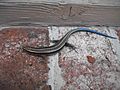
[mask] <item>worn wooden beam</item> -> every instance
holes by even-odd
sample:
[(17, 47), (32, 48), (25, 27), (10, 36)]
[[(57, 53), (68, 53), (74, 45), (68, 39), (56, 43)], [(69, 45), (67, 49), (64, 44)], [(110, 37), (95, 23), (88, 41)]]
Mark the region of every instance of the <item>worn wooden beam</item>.
[(96, 5), (100, 5), (113, 6), (120, 6), (120, 0), (53, 0), (55, 1), (51, 0), (1, 0), (1, 2), (21, 2), (26, 3), (24, 2), (32, 3), (30, 2), (35, 3), (53, 3), (66, 4), (87, 4)]
[(102, 0), (104, 1), (98, 0), (86, 0), (82, 1), (76, 0), (77, 1), (71, 0), (62, 1), (58, 0), (54, 1), (42, 0), (21, 0), (1, 0), (0, 3), (0, 25), (26, 25), (24, 26), (31, 25), (40, 25), (44, 26), (48, 25), (61, 25), (59, 26), (71, 25), (71, 26), (75, 25), (82, 26), (80, 25), (87, 26), (95, 25), (106, 26), (120, 26), (120, 0)]

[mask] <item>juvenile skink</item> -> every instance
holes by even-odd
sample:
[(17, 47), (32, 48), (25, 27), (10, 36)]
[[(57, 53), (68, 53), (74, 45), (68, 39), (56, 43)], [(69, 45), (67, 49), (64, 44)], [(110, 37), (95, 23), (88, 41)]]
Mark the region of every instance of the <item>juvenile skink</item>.
[(31, 53), (40, 54), (49, 54), (54, 53), (62, 49), (65, 45), (65, 42), (66, 44), (69, 38), (73, 33), (80, 32), (88, 32), (97, 34), (103, 36), (114, 39), (116, 39), (116, 37), (109, 36), (109, 35), (98, 32), (95, 30), (93, 30), (85, 28), (76, 28), (78, 29), (73, 29), (71, 30), (67, 33), (55, 44), (51, 46), (45, 47), (41, 47), (37, 48), (28, 46), (23, 46), (23, 50), (24, 50)]

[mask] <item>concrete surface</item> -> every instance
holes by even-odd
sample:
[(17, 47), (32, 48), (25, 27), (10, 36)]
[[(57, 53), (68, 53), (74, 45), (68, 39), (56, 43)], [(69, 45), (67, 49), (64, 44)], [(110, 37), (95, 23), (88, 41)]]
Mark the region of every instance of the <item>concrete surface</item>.
[(58, 27), (53, 26), (49, 27), (1, 27), (0, 32), (0, 89), (3, 90), (119, 90), (120, 88), (120, 53), (120, 32), (119, 34), (120, 28), (118, 27), (86, 27), (88, 28), (96, 30), (103, 33), (117, 37), (117, 39), (116, 40), (110, 39), (104, 37), (89, 33), (82, 32), (73, 34), (69, 39), (68, 42), (76, 46), (76, 49), (77, 53), (73, 50), (69, 49), (71, 48), (64, 47), (60, 52), (50, 56), (42, 55), (35, 55), (27, 53), (22, 51), (20, 47), (23, 43), (27, 45), (38, 46), (42, 46), (40, 45), (46, 46), (51, 45), (54, 43), (49, 43), (49, 40), (57, 40), (64, 36), (68, 31), (72, 29), (78, 27)]
[[(94, 34), (85, 33), (80, 32), (82, 33), (77, 33), (71, 36), (69, 40), (69, 42), (77, 47), (76, 51), (79, 53), (77, 53), (70, 49), (65, 47), (60, 53), (50, 57), (49, 59), (50, 61), (49, 67), (50, 67), (48, 84), (52, 86), (52, 90), (119, 90), (120, 88), (120, 63), (120, 46), (119, 39), (115, 40), (110, 39), (100, 36), (98, 36)], [(52, 40), (60, 39), (63, 36), (70, 30), (77, 27), (50, 27), (49, 30), (50, 36)], [(117, 34), (118, 33), (114, 30), (119, 30), (119, 28), (111, 27), (89, 27), (90, 29), (94, 29), (100, 31), (98, 32), (106, 33), (113, 36), (118, 37)]]
[[(120, 25), (120, 0), (53, 0), (0, 0), (0, 90), (120, 90), (120, 27), (115, 27)], [(35, 55), (23, 52), (21, 49), (21, 46), (23, 43), (28, 45), (37, 46), (41, 45), (44, 46), (52, 45), (54, 43), (50, 43), (49, 40), (58, 40), (63, 36), (70, 30), (77, 27), (69, 27), (72, 26), (86, 26), (90, 29), (94, 29), (100, 32), (106, 33), (113, 36), (118, 38), (115, 40), (110, 39), (93, 34), (89, 33), (76, 33), (69, 38), (68, 42), (76, 46), (76, 51), (70, 49), (70, 48), (65, 47), (58, 53), (51, 56), (42, 55)], [(39, 27), (43, 25), (45, 27)], [(97, 26), (103, 26), (101, 27), (95, 27)], [(88, 26), (93, 26), (89, 28)]]

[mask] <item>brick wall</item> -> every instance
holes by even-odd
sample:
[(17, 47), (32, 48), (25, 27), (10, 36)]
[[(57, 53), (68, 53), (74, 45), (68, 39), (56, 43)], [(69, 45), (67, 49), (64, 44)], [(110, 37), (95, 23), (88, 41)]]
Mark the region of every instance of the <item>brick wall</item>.
[(52, 40), (58, 40), (64, 36), (68, 31), (77, 27), (55, 27), (51, 26), (53, 27), (13, 27), (5, 28), (1, 27), (0, 32), (0, 90), (51, 90), (49, 89), (56, 90), (110, 90), (119, 90), (120, 88), (120, 77), (119, 79), (120, 71), (120, 55), (119, 30), (120, 28), (114, 27), (88, 27), (88, 28), (97, 30), (97, 31), (111, 35), (116, 37), (119, 38), (115, 40), (109, 39), (104, 37), (89, 33), (82, 32), (73, 34), (69, 39), (68, 42), (72, 44), (76, 47), (76, 51), (71, 49), (67, 47), (65, 47), (58, 53), (51, 55), (37, 55), (30, 53), (24, 52), (21, 47), (23, 45), (27, 45), (36, 47), (41, 46), (48, 46), (53, 44), (49, 41)]

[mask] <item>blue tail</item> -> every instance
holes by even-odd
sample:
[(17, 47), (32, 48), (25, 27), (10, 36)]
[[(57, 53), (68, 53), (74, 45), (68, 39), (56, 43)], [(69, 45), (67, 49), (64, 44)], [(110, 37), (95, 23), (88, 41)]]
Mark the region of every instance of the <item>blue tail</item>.
[(79, 30), (89, 32), (97, 34), (103, 36), (114, 39), (118, 39), (116, 37), (110, 36), (109, 35), (98, 32), (95, 30), (93, 30), (85, 28), (78, 28)]

